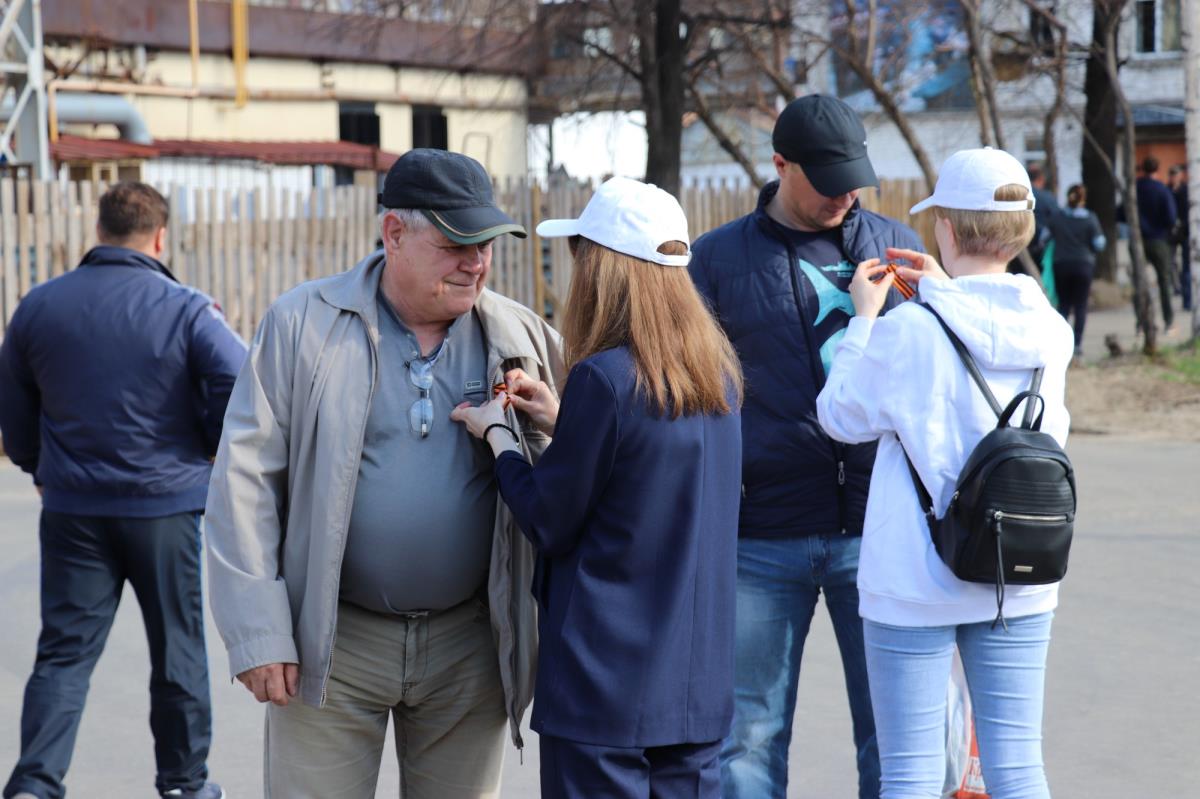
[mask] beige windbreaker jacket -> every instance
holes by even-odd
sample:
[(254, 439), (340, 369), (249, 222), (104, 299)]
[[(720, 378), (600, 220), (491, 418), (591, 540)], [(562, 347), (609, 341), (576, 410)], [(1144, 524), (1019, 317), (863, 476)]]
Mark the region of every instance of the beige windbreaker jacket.
[[(206, 513), (211, 609), (229, 654), (231, 676), (267, 663), (300, 663), (299, 699), (321, 707), (331, 668), (342, 562), (368, 413), (377, 381), (378, 324), (376, 294), (385, 259), (380, 250), (348, 272), (303, 284), (282, 296), (269, 309), (252, 342), (249, 355), (232, 392), (212, 476)], [(518, 725), (532, 697), (536, 659), (535, 604), (530, 592), (534, 553), (502, 500), (497, 502), (488, 586), (491, 617), (513, 741), (523, 747)], [(488, 344), (488, 374), (498, 383), (507, 369), (518, 366), (556, 391), (564, 370), (560, 336), (528, 308), (485, 289), (475, 304)], [(520, 431), (526, 457), (538, 458), (550, 440), (510, 410), (510, 423)]]

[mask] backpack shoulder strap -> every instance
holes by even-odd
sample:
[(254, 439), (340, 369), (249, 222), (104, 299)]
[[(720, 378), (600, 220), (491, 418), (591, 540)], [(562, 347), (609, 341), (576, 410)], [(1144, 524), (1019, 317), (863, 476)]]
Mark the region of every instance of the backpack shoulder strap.
[[(1030, 396), (1026, 403), (1025, 415), (1022, 426), (1027, 429), (1040, 430), (1045, 403), (1040, 394), (1040, 387), (1045, 367), (1039, 367), (1034, 372), (1028, 392)], [(1035, 421), (1034, 417), (1035, 397), (1041, 401), (1040, 410)]]
[[(1004, 409), (999, 403), (963, 342), (951, 329), (937, 311), (923, 301), (917, 304), (933, 315), (943, 329), (970, 375), (982, 392), (996, 416), (1000, 418)], [(1040, 374), (1036, 379), (1040, 384)]]
[(902, 442), (900, 442), (901, 448), (905, 458), (915, 488), (917, 492), (920, 505), (931, 525), (933, 524), (935, 517), (933, 506), (932, 498), (920, 477), (907, 453)]

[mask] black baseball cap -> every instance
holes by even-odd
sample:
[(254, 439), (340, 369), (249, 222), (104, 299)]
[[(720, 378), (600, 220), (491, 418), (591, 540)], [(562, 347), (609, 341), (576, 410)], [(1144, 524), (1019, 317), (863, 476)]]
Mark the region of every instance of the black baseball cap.
[(818, 94), (812, 94), (795, 99), (787, 105), (777, 118), (772, 137), (774, 150), (788, 161), (798, 164), (817, 191), (828, 197), (836, 197), (866, 186), (878, 186), (878, 180), (867, 155), (865, 128), (858, 116), (846, 103), (834, 97)]
[(525, 229), (496, 206), (491, 181), (482, 165), (474, 159), (462, 154), (438, 149), (418, 148), (409, 151), (397, 159), (387, 173), (378, 201), (384, 208), (420, 210), (446, 238), (460, 244), (477, 244), (507, 233), (523, 238), (527, 235)]

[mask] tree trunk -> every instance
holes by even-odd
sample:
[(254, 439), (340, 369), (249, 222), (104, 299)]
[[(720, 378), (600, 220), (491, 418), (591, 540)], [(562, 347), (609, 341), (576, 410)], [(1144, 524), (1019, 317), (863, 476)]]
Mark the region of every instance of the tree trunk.
[(1055, 28), (1055, 101), (1044, 118), (1043, 133), (1043, 148), (1046, 153), (1045, 168), (1046, 187), (1056, 198), (1060, 196), (1057, 138), (1055, 129), (1058, 119), (1067, 100), (1066, 91), (1067, 53), (1068, 49), (1067, 32), (1065, 28)]
[(991, 137), (999, 149), (1006, 150), (1006, 143), (995, 97), (995, 78), (985, 47), (984, 37), (980, 17), (980, 3), (976, 0), (959, 0), (964, 13), (964, 19), (969, 45), (969, 57), (972, 61), (972, 71), (977, 77), (980, 92), (986, 101), (986, 118), (981, 114), (981, 118), (991, 119)]
[(680, 190), (682, 122), (684, 107), (684, 66), (685, 44), (680, 34), (681, 18), (681, 0), (657, 0), (657, 3), (636, 3), (643, 104), (646, 117), (647, 157), (645, 180), (677, 196)]
[(983, 80), (979, 69), (978, 60), (972, 50), (967, 58), (970, 71), (970, 84), (980, 127), (980, 144), (985, 147), (994, 146), (994, 141), (990, 121), (990, 112), (986, 95), (983, 90)]
[(1112, 88), (1123, 131), (1121, 138), (1123, 184), (1122, 193), (1126, 219), (1129, 226), (1135, 313), (1139, 327), (1144, 337), (1143, 352), (1149, 356), (1157, 353), (1157, 331), (1148, 284), (1147, 267), (1139, 219), (1136, 182), (1136, 135), (1131, 107), (1119, 81), (1117, 43), (1117, 31), (1119, 27), (1119, 13), (1124, 1), (1106, 3), (1115, 16), (1104, 32), (1105, 52), (1105, 65)]
[(1191, 343), (1194, 348), (1200, 343), (1200, 200), (1200, 119), (1200, 37), (1200, 0), (1184, 0), (1182, 10), (1183, 47), (1185, 56), (1185, 97), (1184, 101), (1188, 175), (1189, 218), (1190, 242), (1185, 242), (1183, 256), (1191, 261), (1192, 296)]
[(1116, 249), (1118, 245), (1116, 217), (1116, 181), (1109, 165), (1116, 162), (1116, 110), (1115, 99), (1105, 62), (1104, 31), (1109, 24), (1116, 25), (1115, 17), (1119, 17), (1120, 4), (1093, 3), (1093, 21), (1092, 44), (1086, 67), (1084, 90), (1086, 99), (1084, 123), (1090, 135), (1084, 137), (1081, 154), (1082, 179), (1087, 191), (1087, 207), (1097, 215), (1108, 242), (1104, 251), (1097, 255), (1096, 278), (1115, 281), (1117, 273)]

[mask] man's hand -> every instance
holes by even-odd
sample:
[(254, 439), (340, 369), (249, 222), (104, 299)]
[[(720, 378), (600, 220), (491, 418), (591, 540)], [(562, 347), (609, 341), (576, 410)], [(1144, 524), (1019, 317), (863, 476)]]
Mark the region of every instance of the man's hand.
[[(856, 316), (867, 319), (876, 319), (886, 300), (887, 293), (894, 281), (894, 274), (885, 273), (886, 265), (880, 263), (880, 259), (874, 258), (860, 263), (850, 284), (850, 293), (855, 309)], [(882, 274), (881, 280), (874, 279)]]
[(534, 379), (519, 368), (508, 371), (505, 376), (508, 388), (508, 395), (512, 406), (528, 415), (538, 430), (548, 435), (553, 434), (559, 408), (559, 402), (545, 382)]
[(296, 697), (298, 690), (299, 668), (297, 664), (274, 663), (261, 666), (245, 671), (237, 675), (237, 679), (251, 692), (260, 703), (271, 702), (278, 706), (286, 706), (292, 697)]
[(477, 407), (473, 407), (467, 402), (462, 403), (453, 410), (450, 415), (451, 420), (465, 425), (472, 436), (482, 439), (488, 426), (492, 424), (502, 424), (507, 425), (508, 421), (504, 410), (504, 402), (507, 396), (504, 392), (496, 398)]

